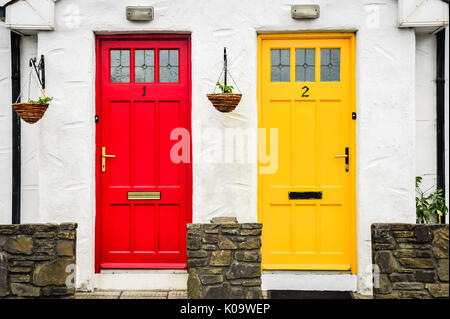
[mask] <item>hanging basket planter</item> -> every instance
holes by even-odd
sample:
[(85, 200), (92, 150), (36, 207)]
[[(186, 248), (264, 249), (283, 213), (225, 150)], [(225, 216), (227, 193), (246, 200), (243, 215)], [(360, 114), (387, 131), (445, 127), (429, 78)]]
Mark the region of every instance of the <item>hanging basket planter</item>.
[(207, 94), (207, 97), (216, 109), (221, 112), (230, 112), (234, 110), (241, 100), (242, 94), (238, 93), (210, 93), (212, 94)]
[[(219, 87), (223, 93), (216, 93), (215, 92), (206, 95), (214, 107), (219, 111), (225, 113), (233, 111), (239, 103), (242, 97), (242, 93), (233, 93), (234, 86), (227, 86), (227, 76), (229, 75), (236, 86), (237, 89), (239, 90), (234, 80), (229, 72), (227, 68), (227, 59), (226, 48), (224, 48), (224, 66), (220, 75), (219, 76), (219, 80), (216, 84), (216, 88)], [(220, 84), (220, 80), (223, 73), (224, 74), (223, 85)]]
[[(45, 97), (45, 77), (44, 56), (41, 54), (41, 58), (37, 66), (36, 64), (37, 58), (31, 58), (29, 62), (30, 70), (28, 77), (28, 102), (17, 103), (22, 95), (22, 91), (18, 96), (15, 103), (12, 104), (12, 107), (16, 112), (20, 118), (26, 122), (31, 124), (35, 123), (40, 120), (43, 116), (47, 109), (49, 104), (48, 102), (52, 100), (52, 97)], [(30, 99), (30, 95), (31, 83), (32, 74), (36, 76), (32, 78), (34, 79), (39, 87), (42, 94), (42, 97), (35, 101)], [(31, 71), (35, 70), (35, 74)]]
[(21, 119), (22, 119), (26, 122), (31, 124), (35, 123), (42, 118), (44, 114), (48, 107), (48, 104), (34, 103), (15, 103), (11, 105)]

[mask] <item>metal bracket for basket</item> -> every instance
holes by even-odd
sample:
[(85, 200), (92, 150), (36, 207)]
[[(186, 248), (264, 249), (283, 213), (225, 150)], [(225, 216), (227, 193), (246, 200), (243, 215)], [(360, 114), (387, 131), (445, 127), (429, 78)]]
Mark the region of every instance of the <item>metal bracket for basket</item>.
[[(232, 74), (228, 71), (228, 67), (227, 54), (226, 47), (224, 47), (224, 64), (221, 72), (217, 81), (217, 82), (221, 82), (220, 81), (222, 74), (224, 74), (224, 85), (222, 89), (222, 93), (227, 93), (225, 92), (225, 88), (227, 85), (228, 79), (228, 75), (230, 76), (231, 80), (234, 84), (235, 85), (240, 94), (241, 92), (239, 88), (236, 83), (236, 82), (233, 78)], [(217, 86), (214, 89), (213, 93), (215, 93), (216, 88)]]
[(37, 66), (36, 64), (37, 58), (35, 57), (30, 59), (29, 64), (30, 67), (34, 67), (37, 77), (41, 86), (42, 90), (45, 90), (45, 68), (44, 55), (42, 55)]
[(224, 86), (223, 93), (225, 93), (225, 88), (227, 85), (227, 58), (226, 47), (224, 47)]

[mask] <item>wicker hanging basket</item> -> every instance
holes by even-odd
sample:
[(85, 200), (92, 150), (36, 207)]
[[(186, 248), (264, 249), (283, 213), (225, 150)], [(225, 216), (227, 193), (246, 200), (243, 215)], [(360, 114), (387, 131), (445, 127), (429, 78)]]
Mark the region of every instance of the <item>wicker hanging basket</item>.
[(44, 114), (48, 107), (48, 104), (32, 103), (15, 103), (11, 105), (13, 108), (20, 117), (22, 119), (26, 122), (31, 124), (35, 123), (40, 119), (42, 118)]
[(241, 100), (242, 94), (228, 93), (210, 93), (212, 94), (207, 94), (207, 97), (213, 105), (218, 111), (226, 113), (226, 112), (230, 112), (234, 110)]
[[(28, 77), (28, 102), (17, 103), (20, 99), (22, 95), (22, 90), (19, 94), (16, 100), (16, 103), (11, 104), (13, 109), (14, 109), (21, 119), (28, 123), (32, 124), (37, 122), (42, 118), (48, 107), (48, 102), (53, 98), (45, 96), (45, 76), (44, 59), (44, 55), (41, 55), (41, 58), (37, 66), (36, 64), (37, 58), (31, 58), (29, 62), (30, 69)], [(31, 80), (33, 78), (40, 90), (42, 94), (38, 101), (30, 100)], [(34, 69), (35, 73), (32, 73)]]

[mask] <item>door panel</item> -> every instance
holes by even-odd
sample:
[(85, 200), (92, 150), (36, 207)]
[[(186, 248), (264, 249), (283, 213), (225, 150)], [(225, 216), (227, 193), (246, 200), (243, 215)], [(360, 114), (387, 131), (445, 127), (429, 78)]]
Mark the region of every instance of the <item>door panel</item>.
[(147, 160), (143, 161), (139, 160), (135, 161), (134, 178), (134, 182), (135, 186), (148, 187), (156, 185), (156, 178), (155, 174), (156, 158), (157, 151), (156, 146), (156, 129), (148, 129), (149, 123), (155, 123), (155, 108), (156, 110), (155, 102), (136, 102), (134, 109), (135, 113), (134, 134), (134, 145), (135, 155), (137, 159), (141, 158)]
[(160, 235), (159, 250), (169, 253), (178, 253), (182, 248), (179, 244), (179, 233), (175, 232), (165, 231), (171, 228), (174, 223), (176, 224), (179, 223), (180, 218), (179, 213), (180, 213), (180, 209), (179, 205), (159, 205), (159, 231)]
[[(111, 36), (99, 37), (97, 44), (97, 114), (99, 118), (97, 125), (97, 169), (96, 272), (101, 268), (186, 268), (185, 225), (192, 219), (192, 169), (190, 163), (172, 163), (170, 156), (170, 149), (176, 141), (169, 140), (172, 129), (182, 127), (190, 131), (190, 63), (189, 38), (185, 36), (129, 36), (125, 37)], [(160, 199), (129, 199), (128, 192), (159, 192)], [(105, 158), (105, 170), (101, 166), (102, 150), (104, 146), (106, 154), (114, 156)]]
[(167, 141), (173, 128), (179, 127), (180, 113), (180, 106), (178, 102), (161, 102), (159, 112), (159, 121), (160, 125), (159, 144), (160, 150), (159, 157), (160, 169), (159, 171), (160, 175), (159, 179), (160, 185), (168, 186), (173, 185), (178, 185), (179, 181), (179, 172), (177, 169), (178, 164), (173, 163), (170, 159), (170, 149), (172, 144), (167, 143)]
[(156, 251), (156, 244), (157, 240), (156, 236), (152, 236), (152, 234), (157, 234), (155, 224), (156, 214), (156, 210), (155, 205), (134, 205), (134, 220), (135, 242), (134, 244), (135, 252), (151, 252)]
[[(264, 35), (259, 37), (259, 69), (258, 120), (260, 129), (278, 128), (278, 169), (274, 174), (258, 174), (258, 219), (264, 224), (262, 254), (263, 269), (351, 270), (356, 273), (355, 190), (355, 143), (354, 122), (351, 115), (354, 110), (354, 36), (350, 34), (298, 34), (294, 35)], [(322, 192), (322, 199), (289, 199), (288, 192)], [(349, 147), (349, 168), (347, 172), (345, 158), (335, 156), (344, 154)], [(267, 142), (259, 140), (259, 144)]]

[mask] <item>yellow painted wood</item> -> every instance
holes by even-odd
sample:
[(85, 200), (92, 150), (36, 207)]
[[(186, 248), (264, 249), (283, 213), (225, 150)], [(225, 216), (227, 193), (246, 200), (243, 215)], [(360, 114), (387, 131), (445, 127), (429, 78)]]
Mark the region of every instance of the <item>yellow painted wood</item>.
[[(269, 128), (278, 128), (278, 168), (274, 174), (261, 174), (263, 167), (270, 164), (258, 162), (258, 220), (263, 223), (262, 269), (349, 270), (353, 273), (357, 272), (356, 251), (355, 122), (352, 118), (352, 112), (355, 112), (355, 35), (350, 33), (309, 33), (305, 34), (274, 34), (258, 36), (258, 127), (267, 129), (266, 141), (262, 140), (259, 134), (258, 148), (265, 142), (269, 151)], [(296, 48), (315, 48), (315, 82), (295, 82), (295, 52)], [(320, 48), (340, 48), (340, 82), (324, 82), (320, 80)], [(290, 82), (271, 82), (271, 49), (290, 49)], [(323, 199), (289, 200), (288, 195), (289, 191), (322, 191)], [(345, 172), (345, 159), (334, 157), (345, 153), (345, 146), (350, 148), (349, 172)], [(305, 85), (309, 86), (308, 97), (301, 97)]]

